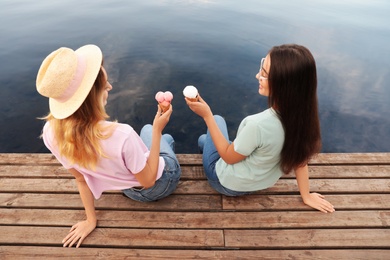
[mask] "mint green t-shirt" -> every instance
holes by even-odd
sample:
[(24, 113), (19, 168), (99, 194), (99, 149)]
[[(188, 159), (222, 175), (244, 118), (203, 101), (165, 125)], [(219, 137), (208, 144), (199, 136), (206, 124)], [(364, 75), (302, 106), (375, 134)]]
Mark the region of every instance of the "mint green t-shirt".
[(281, 122), (274, 109), (270, 108), (260, 113), (246, 117), (241, 123), (238, 129), (237, 135), (234, 141), (234, 151), (248, 157), (243, 160), (234, 164), (227, 164), (221, 157), (216, 164), (216, 173), (220, 182), (225, 187), (237, 191), (255, 191), (265, 189), (274, 185), (283, 174), (280, 165), (280, 153), (282, 149), (284, 141), (284, 130)]

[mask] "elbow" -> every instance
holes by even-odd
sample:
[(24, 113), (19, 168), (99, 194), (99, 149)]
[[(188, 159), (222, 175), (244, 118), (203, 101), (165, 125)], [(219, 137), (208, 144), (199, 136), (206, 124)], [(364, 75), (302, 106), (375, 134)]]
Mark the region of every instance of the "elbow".
[(156, 181), (155, 179), (152, 179), (148, 180), (144, 181), (146, 182), (141, 183), (145, 190), (146, 189), (151, 188), (153, 185), (154, 187), (154, 185)]
[(235, 162), (229, 159), (221, 158), (226, 162), (224, 163), (230, 164), (234, 164)]
[(231, 159), (227, 158), (225, 159), (223, 158), (222, 158), (227, 164), (232, 165), (238, 163), (236, 162), (240, 162), (236, 160), (229, 158)]

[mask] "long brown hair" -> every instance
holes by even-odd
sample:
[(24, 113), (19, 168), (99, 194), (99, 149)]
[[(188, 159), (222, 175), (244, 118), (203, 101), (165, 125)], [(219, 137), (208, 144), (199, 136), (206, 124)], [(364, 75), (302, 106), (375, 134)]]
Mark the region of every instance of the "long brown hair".
[(81, 166), (88, 169), (94, 169), (101, 156), (106, 156), (101, 148), (100, 141), (101, 140), (108, 138), (112, 135), (114, 124), (103, 126), (100, 122), (108, 118), (105, 108), (102, 102), (102, 94), (106, 85), (106, 78), (101, 67), (93, 87), (85, 100), (79, 109), (72, 115), (64, 119), (56, 119), (50, 114), (42, 119), (49, 121), (51, 126), (54, 131), (55, 141), (61, 155), (67, 158), (72, 163), (76, 163)]
[(310, 52), (306, 47), (294, 44), (287, 44), (273, 47), (269, 52), (271, 63), (269, 74), (269, 86), (270, 90), (269, 101), (269, 106), (274, 107), (280, 118), (285, 131), (285, 139), (281, 154), (281, 166), (284, 173), (288, 173), (297, 167), (305, 165), (311, 157), (320, 151), (321, 147), (321, 140), (320, 125), (318, 113), (316, 64), (314, 58)]

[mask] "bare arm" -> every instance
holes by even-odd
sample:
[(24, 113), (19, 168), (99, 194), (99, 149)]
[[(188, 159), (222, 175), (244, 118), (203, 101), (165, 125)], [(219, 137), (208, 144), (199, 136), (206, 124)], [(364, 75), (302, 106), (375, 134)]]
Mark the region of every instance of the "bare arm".
[(243, 160), (247, 157), (238, 153), (234, 149), (234, 143), (229, 143), (225, 138), (219, 128), (214, 118), (210, 108), (206, 102), (199, 96), (199, 102), (192, 102), (186, 99), (187, 104), (192, 111), (197, 114), (203, 118), (207, 126), (213, 141), (219, 154), (224, 161), (229, 164), (233, 164)]
[(67, 236), (62, 241), (64, 247), (71, 247), (77, 242), (78, 242), (76, 247), (79, 247), (83, 241), (96, 227), (97, 221), (94, 203), (94, 198), (92, 193), (84, 179), (83, 175), (73, 168), (68, 171), (75, 177), (82, 202), (85, 209), (86, 216), (86, 220), (80, 222), (72, 226)]
[(309, 175), (308, 170), (308, 165), (306, 164), (305, 166), (299, 167), (295, 169), (296, 178), (298, 185), (299, 190), (304, 203), (309, 206), (318, 210), (325, 213), (332, 212), (336, 211), (335, 210), (332, 204), (326, 200), (325, 201), (324, 196), (318, 193), (310, 193)]
[(144, 168), (138, 173), (134, 175), (138, 181), (143, 187), (148, 188), (153, 186), (156, 180), (159, 162), (160, 147), (160, 143), (162, 135), (162, 132), (169, 120), (172, 113), (172, 105), (165, 113), (161, 114), (161, 109), (158, 105), (158, 110), (153, 122), (152, 137), (152, 142), (149, 157)]

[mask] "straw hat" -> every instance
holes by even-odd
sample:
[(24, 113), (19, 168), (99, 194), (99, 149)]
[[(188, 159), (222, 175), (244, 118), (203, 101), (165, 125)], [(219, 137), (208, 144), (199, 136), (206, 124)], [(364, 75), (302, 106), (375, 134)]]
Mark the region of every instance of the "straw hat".
[(41, 65), (37, 75), (36, 84), (37, 90), (41, 95), (49, 98), (49, 105), (51, 114), (58, 119), (63, 119), (68, 117), (74, 113), (82, 104), (88, 95), (96, 79), (102, 63), (102, 53), (99, 47), (95, 45), (85, 45), (75, 51), (69, 48), (62, 47), (54, 51), (45, 58)]

